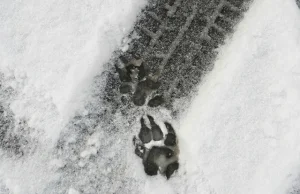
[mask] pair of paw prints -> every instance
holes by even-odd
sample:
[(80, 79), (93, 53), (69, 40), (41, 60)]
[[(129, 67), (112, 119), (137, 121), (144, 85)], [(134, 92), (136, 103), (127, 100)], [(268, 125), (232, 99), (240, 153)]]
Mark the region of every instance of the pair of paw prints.
[[(124, 66), (120, 68), (120, 67), (116, 66), (116, 69), (119, 75), (119, 77), (122, 83), (119, 89), (121, 94), (126, 94), (133, 93), (132, 99), (133, 103), (137, 106), (143, 106), (146, 102), (148, 97), (151, 93), (159, 88), (160, 84), (154, 76), (149, 76), (149, 71), (146, 67), (142, 59), (134, 59), (128, 62), (124, 59), (123, 61), (125, 61)], [(146, 104), (151, 107), (156, 107), (161, 105), (165, 101), (161, 95), (158, 95), (151, 98)]]
[[(170, 123), (164, 122), (167, 133), (164, 134), (159, 125), (155, 122), (153, 117), (147, 114), (147, 121), (142, 117), (140, 120), (141, 128), (138, 137), (134, 136), (133, 141), (135, 148), (135, 154), (142, 159), (145, 173), (151, 176), (156, 175), (159, 173), (165, 176), (169, 179), (174, 172), (179, 168), (177, 139), (175, 131)], [(160, 82), (158, 82), (158, 77), (154, 75), (150, 71), (145, 65), (142, 59), (135, 59), (128, 61), (124, 58), (119, 58), (122, 62), (121, 67), (116, 65), (117, 72), (121, 81), (121, 84), (119, 89), (121, 94), (128, 94), (132, 95), (132, 101), (137, 106), (142, 106), (146, 104), (150, 107), (157, 107), (164, 103), (164, 98), (160, 95), (152, 95), (152, 93), (160, 87)]]
[(145, 173), (150, 176), (157, 175), (159, 171), (159, 173), (165, 176), (169, 179), (175, 171), (179, 168), (178, 157), (179, 151), (177, 143), (177, 139), (175, 131), (171, 124), (167, 122), (163, 122), (167, 130), (167, 134), (163, 133), (159, 125), (155, 122), (153, 116), (147, 115), (150, 126), (147, 126), (144, 118), (140, 118), (141, 128), (138, 137), (134, 136), (133, 141), (135, 148), (135, 154), (142, 159)]

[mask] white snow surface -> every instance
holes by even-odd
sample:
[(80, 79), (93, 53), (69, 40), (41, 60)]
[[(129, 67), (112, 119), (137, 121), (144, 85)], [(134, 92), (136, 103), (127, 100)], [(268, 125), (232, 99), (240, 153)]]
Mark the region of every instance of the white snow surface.
[[(206, 77), (199, 87), (199, 93), (195, 96), (189, 109), (184, 115), (177, 130), (180, 146), (180, 168), (178, 173), (167, 182), (162, 176), (149, 177), (144, 174), (142, 164), (130, 154), (124, 159), (131, 165), (123, 177), (133, 177), (141, 183), (132, 183), (131, 193), (138, 191), (147, 194), (192, 194), (196, 193), (241, 194), (272, 194), (287, 193), (300, 172), (300, 135), (299, 131), (300, 115), (300, 19), (300, 12), (294, 0), (255, 0), (234, 34), (221, 49), (214, 68)], [(140, 0), (107, 0), (69, 1), (53, 0), (45, 1), (29, 0), (25, 1), (9, 0), (1, 0), (0, 5), (0, 70), (6, 77), (6, 84), (12, 86), (17, 91), (17, 97), (11, 99), (13, 111), (17, 117), (25, 117), (31, 126), (44, 132), (46, 136), (40, 136), (41, 141), (49, 138), (55, 141), (69, 118), (85, 104), (91, 79), (95, 75), (101, 73), (101, 66), (109, 60), (113, 51), (121, 45), (121, 40), (129, 31), (135, 19), (145, 2)], [(64, 162), (51, 157), (47, 151), (40, 149), (35, 155), (25, 161), (15, 161), (0, 158), (0, 193), (25, 194), (40, 193), (49, 182), (57, 178), (53, 169), (64, 167)], [(81, 193), (76, 188), (70, 187), (67, 193)], [(93, 150), (81, 153), (83, 157), (93, 154)], [(106, 193), (110, 193), (108, 184), (104, 186), (108, 189)], [(91, 139), (90, 144), (98, 144)]]
[(16, 117), (28, 119), (30, 126), (45, 133), (45, 139), (49, 138), (54, 142), (68, 120), (74, 113), (82, 108), (87, 97), (88, 89), (93, 77), (101, 72), (101, 66), (109, 60), (113, 51), (120, 47), (122, 38), (128, 34), (140, 10), (145, 4), (146, 0), (89, 0), (85, 1), (75, 0), (68, 1), (58, 0), (49, 0), (45, 1), (33, 0), (22, 1), (14, 0), (2, 0), (0, 4), (0, 71), (5, 75), (9, 85), (18, 93), (11, 105)]
[(199, 88), (199, 93), (192, 104), (181, 125), (178, 135), (180, 139), (181, 157), (182, 166), (180, 182), (187, 186), (175, 188), (182, 193), (192, 193), (263, 194), (285, 193), (290, 186), (290, 182), (299, 173), (300, 155), (300, 106), (299, 102), (300, 97), (300, 12), (294, 0), (256, 0), (253, 4), (231, 40), (222, 48), (213, 70)]

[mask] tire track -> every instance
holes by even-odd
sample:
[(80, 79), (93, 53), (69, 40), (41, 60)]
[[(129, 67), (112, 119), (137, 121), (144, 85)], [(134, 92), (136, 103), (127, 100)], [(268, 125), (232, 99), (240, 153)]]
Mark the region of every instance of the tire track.
[(243, 14), (250, 4), (250, 0), (193, 0), (185, 2), (180, 0), (163, 0), (159, 1), (151, 0), (136, 23), (135, 27), (128, 37), (129, 43), (122, 49), (116, 51), (112, 60), (104, 66), (103, 74), (96, 76), (92, 91), (92, 100), (86, 106), (85, 114), (79, 114), (73, 118), (60, 138), (55, 155), (65, 164), (58, 171), (61, 175), (60, 179), (47, 188), (44, 193), (65, 193), (70, 186), (74, 187), (82, 193), (105, 193), (109, 191), (113, 193), (140, 193), (144, 181), (133, 172), (138, 168), (132, 160), (134, 149), (131, 143), (132, 137), (139, 129), (138, 120), (146, 114), (152, 114), (162, 122), (170, 119), (176, 123), (178, 113), (182, 111), (183, 105), (177, 107), (176, 102), (183, 102), (188, 105), (193, 92), (203, 76), (213, 68), (213, 63), (217, 55), (217, 49), (234, 30), (236, 23), (241, 20)]

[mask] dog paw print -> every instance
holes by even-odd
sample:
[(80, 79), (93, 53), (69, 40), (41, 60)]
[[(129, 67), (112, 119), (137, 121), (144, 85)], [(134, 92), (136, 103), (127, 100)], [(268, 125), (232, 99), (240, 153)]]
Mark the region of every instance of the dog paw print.
[(179, 168), (178, 157), (179, 150), (178, 148), (176, 134), (174, 129), (170, 123), (164, 122), (167, 132), (168, 133), (164, 134), (159, 125), (155, 121), (153, 117), (147, 114), (148, 121), (149, 121), (146, 125), (146, 120), (142, 117), (140, 120), (141, 127), (139, 132), (138, 137), (134, 136), (133, 141), (135, 148), (135, 154), (142, 159), (145, 173), (150, 176), (156, 175), (159, 173), (169, 179), (175, 171)]
[[(148, 101), (147, 105), (151, 107), (156, 107), (161, 105), (164, 101), (163, 97), (158, 95), (150, 97), (152, 93), (160, 87), (160, 83), (157, 80), (156, 76), (150, 75), (149, 71), (146, 67), (142, 59), (134, 59), (128, 62), (124, 58), (121, 66), (116, 66), (116, 70), (118, 74), (121, 81), (121, 84), (119, 89), (120, 93), (125, 94), (132, 94), (132, 99), (133, 103), (137, 106), (142, 106)], [(150, 98), (149, 100), (146, 99)]]

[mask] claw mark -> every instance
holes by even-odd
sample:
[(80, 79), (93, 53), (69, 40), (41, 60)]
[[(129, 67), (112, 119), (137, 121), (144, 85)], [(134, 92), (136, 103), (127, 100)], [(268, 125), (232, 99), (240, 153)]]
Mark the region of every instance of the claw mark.
[(145, 144), (148, 143), (152, 140), (152, 135), (150, 130), (145, 124), (145, 122), (143, 118), (142, 117), (140, 121), (141, 123), (141, 129), (139, 135), (140, 140)]
[(163, 133), (161, 129), (155, 122), (153, 117), (149, 115), (147, 115), (147, 116), (149, 120), (151, 125), (151, 129), (154, 142), (155, 141), (159, 141), (163, 139)]

